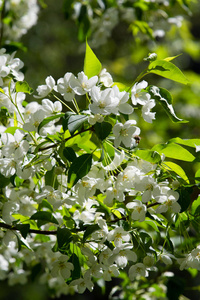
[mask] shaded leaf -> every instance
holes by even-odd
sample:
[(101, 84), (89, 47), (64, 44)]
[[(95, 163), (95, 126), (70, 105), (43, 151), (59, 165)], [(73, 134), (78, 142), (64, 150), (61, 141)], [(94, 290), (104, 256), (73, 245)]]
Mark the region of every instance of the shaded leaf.
[(70, 230), (66, 228), (58, 228), (57, 233), (57, 238), (58, 248), (61, 249), (67, 247), (69, 243), (73, 240), (73, 237)]
[(84, 243), (90, 235), (94, 232), (100, 229), (100, 228), (98, 224), (91, 224), (93, 225), (88, 225), (84, 233), (83, 240)]
[(56, 114), (56, 115), (45, 118), (39, 125), (38, 128), (38, 134), (40, 130), (40, 129), (50, 122), (56, 119), (58, 119), (64, 116), (64, 113), (60, 113), (62, 114)]
[(25, 238), (26, 239), (28, 232), (29, 234), (30, 224), (16, 224), (16, 226), (15, 226), (20, 232), (24, 239)]
[(96, 123), (94, 126), (95, 133), (96, 133), (100, 140), (104, 140), (110, 133), (112, 129), (112, 125), (108, 122), (103, 122), (101, 123)]
[(74, 148), (69, 147), (65, 147), (63, 150), (63, 154), (66, 159), (71, 162), (73, 162), (76, 158), (76, 154), (74, 150), (72, 149)]
[(89, 118), (85, 115), (73, 115), (69, 117), (68, 124), (68, 129), (71, 135), (73, 135), (74, 132)]
[(74, 160), (71, 165), (68, 172), (68, 188), (70, 188), (78, 182), (78, 180), (87, 175), (90, 170), (92, 162), (92, 154), (84, 154), (74, 159)]
[(40, 220), (45, 222), (46, 223), (50, 222), (53, 223), (58, 224), (58, 222), (56, 218), (52, 215), (52, 213), (45, 211), (39, 211), (32, 215), (30, 219), (35, 220)]
[(182, 212), (186, 211), (189, 206), (191, 202), (191, 197), (192, 189), (191, 187), (187, 187), (187, 188), (178, 189), (177, 192), (179, 193), (179, 197), (178, 202), (180, 204), (181, 208), (181, 212)]

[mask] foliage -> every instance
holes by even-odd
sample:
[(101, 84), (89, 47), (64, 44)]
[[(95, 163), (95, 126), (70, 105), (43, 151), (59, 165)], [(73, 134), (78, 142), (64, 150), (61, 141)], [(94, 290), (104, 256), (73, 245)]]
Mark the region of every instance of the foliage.
[[(153, 52), (144, 59), (145, 68), (132, 79), (132, 84), (121, 82), (114, 82), (110, 73), (106, 71), (86, 40), (86, 49), (83, 70), (75, 75), (69, 71), (56, 81), (52, 76), (48, 76), (43, 84), (36, 89), (37, 95), (25, 80), (21, 69), (23, 65), (22, 61), (1, 48), (0, 96), (1, 146), (0, 152), (1, 234), (0, 260), (1, 264), (1, 280), (8, 279), (8, 284), (25, 283), (30, 279), (46, 283), (52, 296), (64, 294), (83, 293), (87, 289), (92, 292), (95, 284), (99, 285), (104, 291), (106, 281), (111, 281), (113, 277), (119, 277), (122, 281), (110, 291), (110, 299), (160, 299), (164, 298), (177, 299), (186, 292), (184, 279), (177, 278), (173, 272), (175, 267), (181, 271), (187, 270), (195, 277), (200, 268), (199, 249), (199, 185), (200, 139), (174, 137), (163, 143), (156, 143), (150, 150), (148, 147), (140, 148), (140, 139), (141, 129), (136, 123), (149, 125), (155, 122), (159, 128), (159, 115), (161, 106), (172, 124), (187, 125), (187, 120), (177, 117), (173, 103), (172, 94), (165, 88), (147, 82), (145, 77), (158, 76), (183, 84), (188, 90), (189, 81), (182, 72), (172, 61), (175, 57), (168, 56), (160, 58)], [(142, 1), (123, 1), (122, 6), (120, 1), (63, 1), (66, 18), (75, 17), (78, 27), (78, 36), (80, 40), (85, 40), (86, 35), (93, 35), (93, 20), (100, 17), (105, 19), (107, 13), (114, 17), (113, 11), (131, 9), (137, 15), (130, 27), (134, 34), (141, 32), (154, 39), (155, 32), (146, 21), (147, 14), (153, 18), (158, 10), (158, 2)], [(168, 8), (164, 1), (159, 9), (169, 15), (170, 9), (178, 4), (188, 11), (189, 1), (171, 1)], [(12, 16), (12, 2), (3, 1), (1, 5), (2, 9), (3, 23)], [(31, 98), (30, 104), (26, 100), (26, 96)], [(44, 1), (40, 1), (41, 7), (45, 6)], [(97, 28), (102, 29), (97, 21)], [(192, 167), (193, 173), (189, 172)]]

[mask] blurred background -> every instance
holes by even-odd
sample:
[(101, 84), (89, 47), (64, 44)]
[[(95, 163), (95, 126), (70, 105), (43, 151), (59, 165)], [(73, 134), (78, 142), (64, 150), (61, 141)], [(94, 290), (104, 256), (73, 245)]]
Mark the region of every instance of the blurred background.
[[(122, 82), (130, 86), (137, 76), (148, 64), (142, 60), (147, 57), (149, 52), (156, 52), (159, 59), (182, 54), (173, 61), (184, 73), (191, 83), (187, 86), (153, 75), (149, 75), (145, 78), (149, 83), (168, 89), (173, 97), (175, 110), (178, 117), (190, 121), (186, 123), (173, 123), (157, 103), (156, 110), (157, 114), (156, 121), (151, 124), (143, 122), (141, 123), (136, 110), (135, 117), (141, 130), (140, 148), (149, 148), (158, 143), (166, 143), (170, 138), (179, 137), (184, 139), (191, 138), (200, 138), (200, 22), (200, 1), (191, 1), (191, 14), (179, 6), (173, 6), (173, 13), (181, 14), (184, 18), (181, 27), (177, 26), (178, 18), (172, 25), (165, 29), (165, 35), (157, 35), (153, 40), (140, 32), (133, 35), (133, 31), (126, 20), (122, 18), (113, 28), (108, 36), (102, 44), (97, 45), (98, 39), (92, 38), (87, 39), (102, 64), (113, 77), (114, 81)], [(45, 83), (46, 76), (52, 75), (56, 81), (63, 76), (67, 71), (76, 74), (83, 70), (85, 43), (79, 38), (80, 33), (76, 22), (66, 14), (64, 7), (65, 1), (46, 0), (47, 7), (40, 10), (37, 24), (29, 30), (27, 34), (22, 37), (21, 41), (27, 50), (18, 50), (16, 56), (24, 62), (25, 79), (35, 91), (37, 86)], [(5, 281), (0, 283), (0, 300), (12, 299), (14, 290), (14, 300), (48, 300), (47, 287), (41, 285), (36, 281), (35, 283), (8, 287)], [(83, 295), (65, 296), (60, 296), (54, 299), (74, 299), (78, 300), (91, 299), (107, 299), (112, 286), (117, 283), (107, 284), (105, 295), (102, 297), (100, 287), (95, 287), (94, 293), (87, 292)], [(200, 166), (199, 164), (192, 165), (188, 164), (184, 167), (191, 178)], [(27, 98), (28, 101), (35, 101), (32, 95)], [(195, 284), (189, 276), (188, 281), (191, 285)], [(200, 299), (199, 295), (195, 296), (191, 299)]]

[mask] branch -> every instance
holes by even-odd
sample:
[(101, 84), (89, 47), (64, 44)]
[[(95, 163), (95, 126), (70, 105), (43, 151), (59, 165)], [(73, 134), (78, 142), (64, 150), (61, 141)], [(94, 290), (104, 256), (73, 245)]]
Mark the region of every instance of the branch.
[[(28, 233), (42, 234), (45, 235), (56, 235), (57, 233), (56, 229), (55, 231), (41, 230), (33, 229), (29, 229)], [(20, 231), (17, 227), (10, 225), (0, 222), (0, 226), (1, 228), (5, 228), (11, 230)]]

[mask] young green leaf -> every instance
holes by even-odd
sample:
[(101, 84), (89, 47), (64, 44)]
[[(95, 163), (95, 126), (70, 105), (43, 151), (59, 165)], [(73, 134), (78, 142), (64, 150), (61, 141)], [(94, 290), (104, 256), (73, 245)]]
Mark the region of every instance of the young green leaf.
[(102, 68), (102, 66), (100, 62), (86, 41), (86, 50), (84, 62), (84, 72), (86, 76), (87, 74), (88, 78), (90, 78), (94, 76), (99, 74)]
[(161, 157), (159, 153), (157, 151), (147, 150), (138, 150), (134, 151), (134, 154), (139, 157), (146, 161), (153, 163), (159, 163), (161, 161)]
[(185, 181), (188, 183), (189, 183), (189, 180), (184, 170), (177, 164), (173, 162), (168, 161), (164, 161), (163, 165), (166, 166), (167, 166), (168, 169), (175, 172), (178, 175)]
[(190, 162), (194, 161), (195, 158), (190, 152), (179, 145), (174, 143), (170, 143), (170, 142), (166, 144), (160, 144), (156, 145), (151, 149), (155, 151), (156, 151), (160, 154), (164, 154), (166, 157), (175, 159), (185, 161)]
[(161, 76), (172, 80), (183, 84), (188, 84), (189, 82), (188, 80), (178, 67), (171, 63), (171, 62), (164, 60), (158, 60), (154, 61), (149, 64), (147, 72), (149, 73), (153, 73)]
[(16, 81), (15, 89), (17, 93), (20, 92), (31, 94), (33, 93), (33, 89), (30, 87), (26, 81), (18, 81), (17, 83)]
[(75, 185), (78, 181), (80, 179), (86, 175), (87, 175), (90, 170), (92, 163), (92, 154), (84, 154), (74, 159), (74, 160), (71, 165), (68, 172), (68, 188), (70, 188)]

